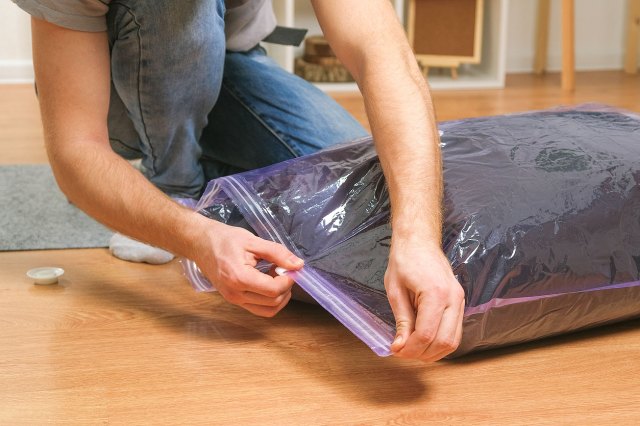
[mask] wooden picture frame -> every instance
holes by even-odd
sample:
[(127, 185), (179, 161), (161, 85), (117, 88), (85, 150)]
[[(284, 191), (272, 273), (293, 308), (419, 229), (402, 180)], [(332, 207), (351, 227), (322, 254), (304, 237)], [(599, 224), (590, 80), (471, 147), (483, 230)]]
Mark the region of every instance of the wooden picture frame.
[(457, 75), (457, 68), (464, 63), (478, 64), (481, 60), (484, 0), (409, 0), (407, 12), (407, 28), (409, 41), (419, 62), (428, 71), (428, 67), (442, 67), (451, 68), (455, 79)]

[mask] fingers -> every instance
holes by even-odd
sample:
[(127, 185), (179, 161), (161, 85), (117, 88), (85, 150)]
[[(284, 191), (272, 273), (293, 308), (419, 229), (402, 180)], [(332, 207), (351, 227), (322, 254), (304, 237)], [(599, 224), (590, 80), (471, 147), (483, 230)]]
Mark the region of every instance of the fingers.
[(266, 260), (286, 269), (293, 270), (299, 270), (304, 264), (303, 260), (298, 257), (281, 244), (258, 238), (254, 238), (248, 245), (247, 249), (251, 252), (255, 254), (258, 258)]
[(454, 346), (453, 350), (446, 348), (441, 352), (433, 357), (432, 361), (436, 361), (443, 358), (448, 355), (452, 353), (459, 345), (461, 341), (462, 333), (462, 328), (464, 313), (464, 307), (465, 303), (463, 298), (460, 304), (459, 309), (459, 316), (457, 320), (457, 327), (454, 336)]
[(278, 304), (274, 306), (269, 306), (258, 304), (247, 303), (240, 305), (242, 307), (255, 315), (263, 317), (269, 317), (269, 318), (274, 316), (287, 305), (291, 298), (291, 292), (289, 292), (283, 296)]
[(438, 360), (453, 352), (459, 345), (458, 330), (461, 317), (460, 312), (460, 305), (457, 306), (450, 306), (445, 309), (442, 315), (442, 319), (434, 338), (426, 349), (419, 357), (422, 361), (429, 362), (433, 362)]
[(290, 291), (295, 282), (286, 275), (274, 277), (268, 274), (263, 273), (250, 266), (245, 266), (236, 276), (237, 281), (233, 287), (239, 292), (250, 293), (255, 293), (270, 298), (275, 298)]
[(292, 296), (292, 292), (293, 291), (289, 290), (275, 297), (271, 297), (265, 296), (260, 294), (247, 291), (242, 293), (243, 304), (248, 304), (259, 305), (268, 307), (272, 307), (279, 306), (284, 299)]
[(390, 348), (392, 352), (396, 353), (402, 350), (405, 346), (410, 336), (414, 329), (415, 318), (415, 314), (409, 293), (406, 289), (397, 287), (387, 291), (388, 298), (396, 320), (396, 336)]
[(254, 267), (263, 259), (290, 270), (296, 270), (303, 266), (303, 261), (297, 257), (285, 247), (279, 244), (259, 238), (245, 229), (222, 225), (213, 235), (202, 234), (208, 244), (203, 244), (199, 252), (198, 265), (208, 279), (214, 284), (221, 295), (230, 303), (241, 306), (257, 315), (266, 316), (272, 316), (285, 306), (291, 297), (291, 291), (294, 281), (288, 276), (273, 276), (261, 272)]
[(430, 297), (426, 297), (418, 301), (418, 308), (415, 321), (415, 327), (412, 331), (403, 349), (397, 354), (402, 358), (421, 359), (424, 353), (434, 340), (437, 335), (440, 324), (443, 318), (444, 305), (439, 305), (435, 299)]
[(464, 309), (464, 300), (461, 296), (462, 292), (456, 288), (440, 298), (435, 295), (423, 295), (422, 299), (417, 301), (418, 309), (416, 315), (415, 326), (405, 344), (400, 350), (394, 350), (394, 344), (391, 348), (398, 357), (416, 359), (428, 362), (436, 361), (452, 353), (459, 345), (462, 334), (462, 324)]
[(294, 284), (293, 280), (286, 276), (280, 276), (272, 277), (268, 274), (264, 274), (250, 266), (244, 266), (241, 271), (226, 280), (224, 285), (219, 285), (219, 290), (221, 294), (228, 302), (243, 307), (251, 312), (261, 316), (272, 316), (285, 306), (291, 297), (291, 288)]

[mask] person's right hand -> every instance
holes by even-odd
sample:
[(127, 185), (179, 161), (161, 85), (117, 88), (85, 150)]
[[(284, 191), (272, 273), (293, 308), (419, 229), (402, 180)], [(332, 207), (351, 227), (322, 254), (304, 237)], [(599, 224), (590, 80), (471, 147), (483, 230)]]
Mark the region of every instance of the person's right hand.
[(239, 306), (258, 316), (273, 317), (289, 302), (294, 281), (286, 276), (272, 276), (261, 272), (255, 268), (259, 260), (265, 260), (288, 270), (299, 270), (304, 262), (280, 244), (260, 238), (243, 228), (233, 227), (201, 217), (207, 221), (202, 230), (196, 252), (192, 258), (204, 274), (228, 302)]

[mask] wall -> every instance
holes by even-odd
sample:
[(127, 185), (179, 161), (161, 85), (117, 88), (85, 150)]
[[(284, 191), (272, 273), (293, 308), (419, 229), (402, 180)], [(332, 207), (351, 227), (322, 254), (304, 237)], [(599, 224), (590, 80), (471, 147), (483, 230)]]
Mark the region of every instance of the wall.
[(33, 80), (33, 73), (31, 59), (31, 44), (29, 16), (10, 1), (4, 0), (0, 0), (0, 82), (24, 82)]
[[(626, 0), (575, 0), (575, 23), (576, 69), (583, 70), (622, 69), (624, 56)], [(528, 72), (532, 70), (534, 52), (537, 9), (537, 2), (532, 0), (511, 0), (509, 4), (507, 52), (507, 72)], [(548, 70), (561, 70), (561, 0), (552, 0), (551, 9), (548, 55)]]
[[(625, 26), (624, 16), (626, 9), (626, 0), (576, 0), (576, 66), (578, 70), (609, 69), (622, 69)], [(30, 81), (32, 77), (29, 26), (29, 17), (10, 1), (2, 0), (0, 4), (0, 82)], [(536, 6), (536, 0), (510, 0), (509, 5), (507, 52), (507, 72), (529, 72), (532, 67), (534, 51)], [(548, 70), (559, 70), (561, 62), (560, 0), (553, 0), (550, 24)]]

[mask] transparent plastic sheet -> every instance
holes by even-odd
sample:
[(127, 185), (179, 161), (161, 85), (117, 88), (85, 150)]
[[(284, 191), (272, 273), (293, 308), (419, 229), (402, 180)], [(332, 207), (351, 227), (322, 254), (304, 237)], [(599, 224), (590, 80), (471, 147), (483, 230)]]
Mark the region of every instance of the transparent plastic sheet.
[[(445, 218), (442, 246), (466, 295), (462, 342), (454, 356), (477, 350), (512, 344), (640, 316), (640, 120), (636, 115), (603, 106), (587, 105), (579, 107), (446, 122), (441, 124), (445, 187)], [(196, 207), (202, 215), (228, 224), (245, 227), (261, 237), (282, 243), (306, 261), (303, 270), (289, 273), (300, 286), (380, 356), (389, 355), (389, 347), (394, 335), (394, 320), (383, 286), (391, 237), (388, 191), (371, 139), (364, 139), (258, 170), (212, 180)], [(192, 261), (183, 262), (187, 277), (198, 291), (214, 290)], [(259, 265), (264, 271), (270, 265)]]

